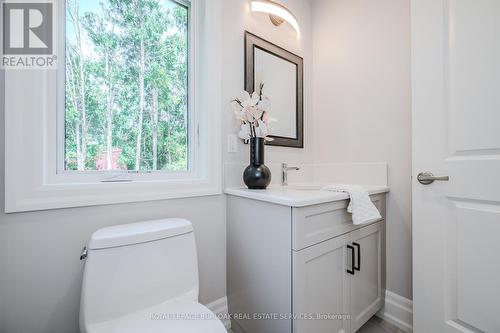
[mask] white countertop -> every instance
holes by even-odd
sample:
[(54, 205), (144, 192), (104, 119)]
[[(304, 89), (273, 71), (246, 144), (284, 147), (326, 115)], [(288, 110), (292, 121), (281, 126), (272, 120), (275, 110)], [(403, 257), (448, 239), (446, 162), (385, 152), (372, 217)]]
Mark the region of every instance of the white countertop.
[[(238, 188), (225, 188), (225, 194), (241, 197), (282, 205), (293, 207), (302, 207), (330, 202), (350, 199), (348, 195), (344, 193), (324, 191), (319, 191), (324, 185), (314, 184), (292, 184), (288, 186), (274, 185), (269, 186), (267, 190), (251, 190), (242, 187)], [(389, 187), (384, 186), (362, 185), (370, 195), (374, 195), (389, 192)]]

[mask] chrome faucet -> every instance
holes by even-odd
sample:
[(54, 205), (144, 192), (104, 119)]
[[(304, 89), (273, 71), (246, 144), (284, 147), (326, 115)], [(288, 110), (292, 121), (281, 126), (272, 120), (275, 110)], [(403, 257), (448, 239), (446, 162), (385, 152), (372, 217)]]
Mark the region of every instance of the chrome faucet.
[(289, 167), (287, 163), (282, 163), (281, 171), (281, 185), (284, 186), (288, 186), (288, 171), (295, 170), (295, 171), (299, 171), (301, 169), (298, 167)]

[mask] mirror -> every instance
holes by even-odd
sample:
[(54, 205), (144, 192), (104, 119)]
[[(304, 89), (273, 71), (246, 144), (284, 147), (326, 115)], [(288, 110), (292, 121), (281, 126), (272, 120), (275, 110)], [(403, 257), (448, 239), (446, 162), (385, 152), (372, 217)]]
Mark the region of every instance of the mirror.
[(271, 100), (271, 117), (278, 120), (273, 124), (272, 134), (273, 141), (265, 143), (269, 145), (299, 148), (304, 148), (303, 129), (303, 59), (296, 55), (246, 31), (245, 36), (245, 56), (246, 62), (245, 69), (245, 89), (250, 93), (256, 91), (260, 84), (264, 83), (264, 92)]

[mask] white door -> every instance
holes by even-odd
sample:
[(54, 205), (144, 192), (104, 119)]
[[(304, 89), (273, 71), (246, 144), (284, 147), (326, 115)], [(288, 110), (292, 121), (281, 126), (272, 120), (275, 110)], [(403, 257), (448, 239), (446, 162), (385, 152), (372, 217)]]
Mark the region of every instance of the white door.
[(349, 234), (350, 238), (349, 244), (353, 246), (354, 258), (354, 274), (350, 276), (351, 284), (350, 283), (351, 332), (355, 332), (369, 320), (380, 309), (382, 304), (381, 281), (381, 223), (377, 223), (354, 231)]
[(349, 321), (341, 318), (330, 318), (326, 317), (322, 320), (317, 318), (308, 318), (308, 314), (339, 315), (348, 313), (349, 277), (346, 271), (352, 269), (347, 262), (347, 253), (346, 248), (348, 236), (344, 235), (315, 245), (297, 252), (293, 251), (293, 265), (294, 269), (293, 278), (293, 313), (306, 316), (293, 322), (293, 333), (349, 333)]
[[(414, 331), (418, 333), (500, 332), (500, 0), (412, 0), (412, 44), (414, 172), (413, 194), (414, 272)], [(449, 181), (437, 181), (429, 185), (420, 185), (416, 175), (427, 171), (439, 176), (450, 176)]]

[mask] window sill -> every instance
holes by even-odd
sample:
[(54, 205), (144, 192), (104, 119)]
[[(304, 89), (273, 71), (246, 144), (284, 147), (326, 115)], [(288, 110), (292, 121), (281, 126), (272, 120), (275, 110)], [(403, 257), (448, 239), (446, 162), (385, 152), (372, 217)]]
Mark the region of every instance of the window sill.
[(155, 201), (217, 195), (222, 194), (221, 184), (200, 180), (180, 181), (160, 181), (150, 182), (140, 181), (121, 183), (66, 184), (62, 185), (47, 185), (39, 187), (36, 191), (29, 191), (29, 194), (18, 187), (12, 193), (6, 193), (5, 202), (5, 213), (12, 213), (69, 208), (96, 206), (140, 202)]

